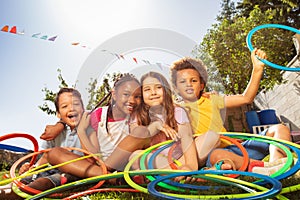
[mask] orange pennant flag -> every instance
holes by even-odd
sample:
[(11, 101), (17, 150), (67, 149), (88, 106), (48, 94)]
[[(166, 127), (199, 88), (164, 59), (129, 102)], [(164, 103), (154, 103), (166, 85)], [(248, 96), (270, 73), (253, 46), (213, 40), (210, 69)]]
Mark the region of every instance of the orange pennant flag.
[(16, 34), (17, 33), (16, 26), (13, 26), (10, 31), (10, 33)]
[(9, 32), (8, 31), (9, 26), (7, 25), (5, 26), (1, 29), (1, 31), (5, 32)]

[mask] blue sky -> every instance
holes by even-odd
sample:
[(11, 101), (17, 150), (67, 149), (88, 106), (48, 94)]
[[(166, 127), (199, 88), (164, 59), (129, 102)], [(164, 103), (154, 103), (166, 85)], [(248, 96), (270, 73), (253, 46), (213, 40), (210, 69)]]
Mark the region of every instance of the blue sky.
[[(47, 124), (54, 124), (58, 119), (54, 116), (48, 116), (37, 108), (43, 104), (43, 94), (41, 90), (46, 87), (57, 92), (58, 87), (57, 68), (61, 69), (63, 76), (70, 85), (75, 84), (78, 74), (84, 63), (94, 50), (104, 42), (117, 35), (137, 29), (152, 28), (174, 31), (187, 37), (199, 44), (207, 31), (215, 21), (216, 17), (220, 10), (220, 0), (207, 0), (203, 1), (195, 0), (128, 0), (124, 1), (118, 0), (46, 0), (42, 1), (38, 0), (2, 0), (0, 8), (0, 27), (7, 25), (11, 28), (16, 25), (18, 33), (25, 31), (23, 35), (0, 31), (0, 82), (1, 99), (0, 110), (0, 135), (11, 133), (30, 133), (38, 139)], [(32, 144), (24, 139), (11, 139), (4, 142), (26, 148), (31, 148)], [(38, 38), (42, 36), (52, 37), (57, 35), (55, 42)], [(31, 35), (40, 33), (37, 39)], [(70, 45), (74, 42), (79, 42), (78, 46)], [(142, 51), (137, 55), (143, 57)]]

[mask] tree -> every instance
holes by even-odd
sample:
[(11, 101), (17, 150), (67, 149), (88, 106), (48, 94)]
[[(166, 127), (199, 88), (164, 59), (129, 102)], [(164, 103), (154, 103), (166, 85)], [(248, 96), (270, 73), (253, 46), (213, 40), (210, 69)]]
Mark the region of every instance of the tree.
[[(111, 74), (106, 74), (103, 79), (102, 83), (99, 87), (97, 79), (91, 79), (90, 83), (89, 84), (89, 88), (87, 88), (89, 94), (89, 98), (88, 105), (86, 105), (86, 109), (89, 110), (93, 109), (96, 106), (101, 106), (97, 104), (111, 91), (111, 83), (116, 81), (120, 76), (122, 74), (118, 73), (115, 73)], [(49, 106), (49, 103), (54, 104), (56, 93), (46, 87), (44, 87), (41, 91), (45, 93), (44, 102), (42, 106), (38, 106), (40, 110), (41, 110), (49, 115), (54, 115), (56, 114), (56, 110), (51, 108), (51, 106)], [(60, 69), (56, 70), (58, 71), (59, 88), (65, 87), (69, 87), (69, 85), (68, 85), (63, 77)], [(108, 100), (108, 99), (104, 100), (101, 105), (103, 105), (107, 104)], [(76, 86), (71, 86), (74, 87)]]
[[(225, 94), (241, 94), (245, 90), (252, 71), (252, 64), (249, 51), (246, 44), (246, 37), (250, 30), (258, 25), (278, 22), (276, 10), (269, 9), (264, 12), (257, 6), (255, 6), (248, 16), (241, 16), (240, 12), (236, 12), (235, 16), (226, 15), (225, 17), (218, 17), (222, 20), (212, 26), (212, 27), (205, 36), (202, 43), (199, 46), (199, 53), (206, 52), (211, 57), (212, 61), (211, 63), (216, 66), (220, 74), (222, 83), (225, 87)], [(253, 35), (252, 42), (254, 47), (260, 48), (266, 51), (268, 56), (269, 61), (282, 65), (286, 65), (290, 61), (293, 56), (293, 48), (292, 37), (293, 33), (279, 29), (265, 29), (257, 32)], [(270, 90), (277, 84), (284, 83), (282, 76), (280, 71), (266, 66), (260, 89)], [(223, 0), (230, 4), (230, 0)], [(225, 9), (232, 9), (229, 5)], [(234, 14), (234, 12), (222, 12), (225, 13), (230, 13)], [(207, 66), (211, 69), (211, 64)]]
[(239, 16), (243, 16), (247, 17), (250, 16), (251, 11), (257, 6), (259, 7), (262, 12), (266, 12), (267, 10), (271, 10), (275, 11), (274, 14), (275, 23), (276, 23), (276, 19), (279, 23), (284, 24), (289, 26), (300, 27), (300, 0), (266, 0), (262, 1), (258, 0), (245, 0), (237, 3), (237, 7), (236, 7), (239, 12)]
[[(50, 107), (48, 103), (52, 102), (51, 103), (53, 104), (55, 100), (56, 92), (54, 92), (46, 87), (45, 86), (42, 90), (42, 93), (43, 91), (45, 95), (44, 100), (44, 102), (42, 106), (38, 106), (38, 108), (44, 112), (45, 112), (49, 115), (55, 115), (56, 113), (56, 111)], [(68, 85), (64, 79), (61, 73), (61, 70), (59, 69), (57, 69), (58, 72), (59, 88), (66, 87), (68, 87)]]

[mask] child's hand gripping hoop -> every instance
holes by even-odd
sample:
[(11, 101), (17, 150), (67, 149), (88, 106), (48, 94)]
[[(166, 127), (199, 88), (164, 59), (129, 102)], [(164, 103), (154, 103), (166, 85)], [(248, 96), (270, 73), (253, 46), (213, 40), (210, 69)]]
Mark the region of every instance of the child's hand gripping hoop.
[[(261, 29), (270, 28), (278, 28), (288, 30), (294, 32), (298, 34), (300, 34), (300, 30), (297, 29), (289, 26), (277, 24), (263, 24), (265, 25), (261, 25), (254, 28), (248, 33), (246, 40), (247, 45), (251, 53), (254, 49), (251, 42), (252, 35), (257, 31)], [(265, 59), (260, 59), (259, 57), (259, 60), (263, 62), (265, 64), (276, 69), (288, 71), (292, 71), (295, 72), (300, 71), (300, 67), (294, 68), (290, 68), (286, 66), (282, 66), (271, 62)]]

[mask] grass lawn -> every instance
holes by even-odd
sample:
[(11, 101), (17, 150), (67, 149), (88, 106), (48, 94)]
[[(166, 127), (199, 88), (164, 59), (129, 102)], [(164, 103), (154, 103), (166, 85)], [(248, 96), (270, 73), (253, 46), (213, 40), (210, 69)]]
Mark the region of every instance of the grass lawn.
[[(143, 200), (151, 200), (158, 199), (152, 196), (151, 195), (139, 192), (138, 193), (132, 192), (102, 192), (100, 193), (88, 194), (89, 199), (97, 200), (100, 199), (122, 199)], [(221, 188), (216, 190), (216, 188), (215, 188), (208, 190), (201, 190), (200, 196), (201, 195), (219, 194), (217, 195), (225, 194), (236, 194), (244, 192), (244, 191), (236, 187), (234, 187), (230, 186), (230, 187)], [(281, 180), (282, 186), (283, 188), (291, 186), (300, 184), (300, 180), (299, 171), (298, 173), (286, 179)], [(290, 199), (299, 199), (300, 193), (300, 188), (299, 191), (291, 192), (282, 195)], [(256, 179), (252, 177), (240, 176), (239, 179), (251, 182), (255, 181)], [(201, 185), (217, 186), (221, 186), (217, 183), (211, 182), (201, 182)], [(1, 180), (3, 180), (3, 174), (5, 174), (9, 172), (5, 170), (4, 170), (0, 172)], [(80, 187), (80, 191), (83, 191), (85, 187), (87, 188), (91, 186)], [(164, 191), (169, 192), (168, 190), (164, 189)], [(172, 193), (176, 193), (176, 191), (172, 191)], [(269, 187), (267, 184), (265, 187)], [(82, 198), (78, 198), (76, 199), (80, 199)], [(101, 187), (104, 188), (104, 186)]]

